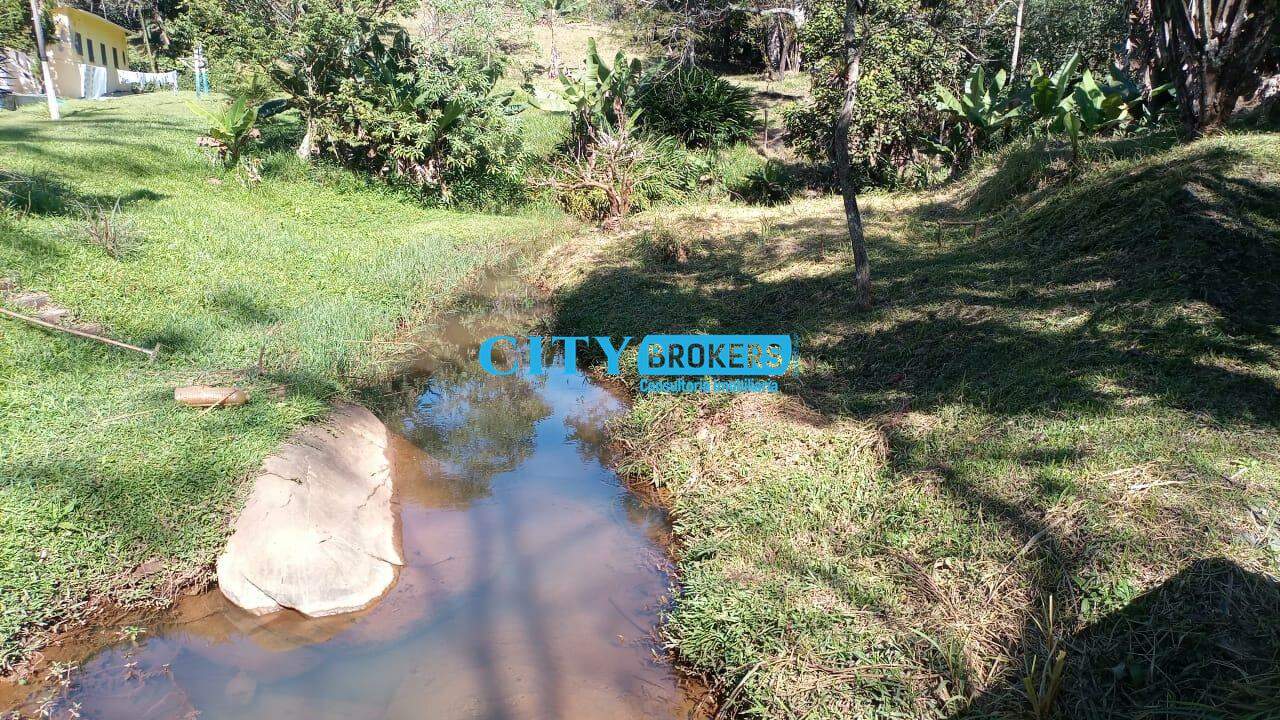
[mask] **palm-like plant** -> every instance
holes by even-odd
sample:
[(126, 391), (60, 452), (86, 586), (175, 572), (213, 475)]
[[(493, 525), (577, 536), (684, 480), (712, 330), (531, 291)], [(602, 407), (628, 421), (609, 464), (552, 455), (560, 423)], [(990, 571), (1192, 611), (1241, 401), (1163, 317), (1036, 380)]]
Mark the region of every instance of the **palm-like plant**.
[(226, 167), (236, 166), (244, 149), (255, 136), (255, 125), (258, 113), (257, 108), (249, 104), (245, 98), (241, 97), (215, 111), (200, 105), (188, 103), (189, 108), (209, 122), (208, 135), (202, 139), (202, 144), (212, 148), (217, 152), (219, 158)]
[(588, 39), (588, 50), (584, 70), (574, 75), (564, 74), (560, 76), (562, 87), (554, 93), (548, 93), (526, 86), (536, 106), (550, 112), (567, 112), (573, 116), (573, 134), (579, 156), (603, 133), (625, 138), (639, 115), (640, 110), (631, 110), (641, 72), (641, 62), (637, 59), (628, 59), (623, 52), (618, 51), (611, 66), (600, 56), (595, 39)]
[(1020, 113), (1019, 108), (1011, 106), (1005, 91), (1008, 84), (1008, 74), (1002, 69), (988, 83), (984, 68), (977, 64), (965, 81), (962, 94), (958, 96), (940, 85), (936, 86), (940, 109), (948, 110), (966, 121), (982, 138), (990, 138), (999, 130), (1009, 125)]

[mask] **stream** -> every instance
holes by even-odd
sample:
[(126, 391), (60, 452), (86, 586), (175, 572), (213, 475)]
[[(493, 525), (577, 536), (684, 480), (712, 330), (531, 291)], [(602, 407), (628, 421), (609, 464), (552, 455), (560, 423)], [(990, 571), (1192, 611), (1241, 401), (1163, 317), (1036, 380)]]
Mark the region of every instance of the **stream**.
[(107, 634), (113, 642), (60, 651), (75, 662), (30, 693), (17, 708), (23, 715), (95, 719), (181, 718), (418, 719), (448, 720), (689, 718), (693, 715), (692, 695), (655, 641), (655, 626), (670, 583), (663, 541), (670, 529), (664, 514), (634, 497), (609, 469), (604, 423), (624, 408), (619, 398), (584, 377), (553, 369), (541, 377), (491, 377), (479, 369), (474, 349), (488, 335), (518, 332), (545, 312), (528, 295), (491, 277), (463, 307), (417, 337), (411, 368), (389, 388), (381, 417), (394, 432), (392, 461), (405, 563), (387, 596), (363, 612), (312, 620), (290, 610), (259, 618), (231, 606), (217, 590), (185, 599), (159, 618)]

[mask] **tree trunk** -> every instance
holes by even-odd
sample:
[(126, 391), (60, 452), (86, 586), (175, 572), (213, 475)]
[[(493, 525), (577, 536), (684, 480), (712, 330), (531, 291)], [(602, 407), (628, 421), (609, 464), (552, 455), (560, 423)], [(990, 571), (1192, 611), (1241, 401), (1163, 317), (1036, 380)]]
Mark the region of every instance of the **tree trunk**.
[(41, 66), (42, 77), (44, 85), (50, 118), (55, 121), (60, 120), (60, 114), (49, 61), (47, 55), (42, 23), (39, 0), (30, 0), (30, 5), (37, 48), (37, 56)]
[(1010, 74), (1011, 78), (1016, 76), (1020, 58), (1020, 54), (1023, 32), (1023, 25), (1025, 6), (1025, 0), (1019, 0), (1016, 13), (1015, 30), (1011, 61)]
[(157, 5), (152, 7), (153, 18), (159, 33), (160, 45), (162, 49), (167, 50), (170, 48), (172, 42), (164, 23), (164, 20)]
[(297, 157), (304, 161), (309, 161), (314, 152), (315, 130), (314, 121), (307, 117), (306, 124), (306, 129), (304, 135), (296, 152)]
[(846, 0), (843, 27), (845, 67), (839, 81), (844, 97), (833, 131), (831, 154), (841, 193), (851, 249), (854, 256), (854, 282), (855, 302), (858, 307), (868, 307), (872, 301), (869, 260), (865, 244), (865, 233), (857, 198), (858, 188), (852, 175), (849, 151), (849, 136), (856, 104), (862, 57), (862, 46), (858, 36), (858, 24), (864, 8), (863, 0)]
[(551, 8), (549, 16), (551, 51), (549, 77), (556, 78), (560, 76), (560, 56), (557, 43), (556, 28), (556, 10)]
[(152, 73), (158, 72), (158, 68), (155, 54), (152, 48), (150, 40), (150, 29), (146, 17), (146, 13), (143, 9), (139, 8), (139, 18), (141, 26), (141, 34), (145, 50), (148, 56)]
[(1173, 80), (1185, 129), (1193, 136), (1222, 125), (1229, 119), (1239, 99), (1253, 93), (1260, 79), (1259, 66), (1270, 47), (1272, 35), (1280, 18), (1280, 4), (1273, 0), (1135, 0), (1136, 32), (1142, 36), (1130, 42), (1153, 67), (1150, 75)]
[(783, 23), (778, 14), (767, 16), (765, 32), (765, 61), (770, 79), (781, 77), (785, 72), (783, 54)]

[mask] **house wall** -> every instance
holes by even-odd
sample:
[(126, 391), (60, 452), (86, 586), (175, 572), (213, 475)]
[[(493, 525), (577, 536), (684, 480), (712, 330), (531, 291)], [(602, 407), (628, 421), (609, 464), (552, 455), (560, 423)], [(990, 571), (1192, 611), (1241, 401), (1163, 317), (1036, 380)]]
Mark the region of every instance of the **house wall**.
[(124, 29), (96, 15), (78, 9), (58, 7), (51, 10), (55, 28), (47, 49), (56, 92), (63, 97), (85, 97), (86, 76), (105, 75), (105, 93), (124, 89), (118, 78), (118, 70), (127, 70), (127, 35)]

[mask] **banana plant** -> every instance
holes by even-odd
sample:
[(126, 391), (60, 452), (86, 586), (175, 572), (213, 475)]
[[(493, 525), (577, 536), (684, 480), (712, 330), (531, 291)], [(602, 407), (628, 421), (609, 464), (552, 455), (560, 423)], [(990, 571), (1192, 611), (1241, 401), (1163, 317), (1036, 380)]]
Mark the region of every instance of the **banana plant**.
[(1129, 99), (1123, 86), (1109, 84), (1104, 87), (1097, 82), (1091, 71), (1085, 70), (1072, 92), (1072, 100), (1083, 128), (1086, 132), (1095, 133), (1117, 126), (1122, 122)]
[(1075, 75), (1082, 59), (1078, 52), (1072, 55), (1052, 74), (1046, 73), (1038, 61), (1033, 64), (1031, 75), (1027, 86), (1023, 93), (1024, 99), (1031, 109), (1041, 118), (1052, 120), (1058, 117), (1069, 105), (1076, 80)]
[(1106, 96), (1119, 96), (1121, 105), (1116, 125), (1122, 130), (1131, 131), (1158, 125), (1164, 118), (1165, 112), (1172, 107), (1167, 101), (1174, 94), (1174, 84), (1170, 82), (1153, 88), (1147, 93), (1124, 69), (1114, 65), (1100, 88)]
[(545, 111), (570, 113), (574, 119), (573, 131), (580, 150), (593, 142), (593, 138), (602, 131), (610, 135), (625, 134), (639, 116), (639, 110), (628, 111), (634, 98), (642, 67), (638, 59), (629, 59), (619, 50), (611, 65), (600, 56), (595, 39), (588, 39), (588, 49), (584, 69), (577, 73), (559, 75), (561, 87), (551, 94), (528, 86), (524, 89), (531, 95), (531, 104)]
[(187, 103), (190, 109), (209, 122), (208, 136), (202, 139), (201, 144), (214, 148), (223, 164), (228, 168), (236, 166), (245, 147), (255, 136), (254, 126), (257, 119), (257, 108), (249, 104), (244, 97), (240, 97), (215, 112), (201, 105)]
[(984, 136), (989, 137), (1021, 115), (1018, 107), (1010, 107), (1004, 92), (1008, 83), (1007, 73), (1003, 70), (998, 71), (991, 82), (987, 83), (985, 69), (979, 64), (974, 67), (964, 84), (963, 93), (958, 97), (944, 86), (937, 85), (935, 89), (939, 99), (939, 109), (950, 111), (968, 122)]

